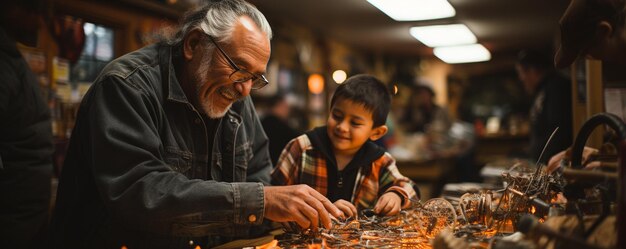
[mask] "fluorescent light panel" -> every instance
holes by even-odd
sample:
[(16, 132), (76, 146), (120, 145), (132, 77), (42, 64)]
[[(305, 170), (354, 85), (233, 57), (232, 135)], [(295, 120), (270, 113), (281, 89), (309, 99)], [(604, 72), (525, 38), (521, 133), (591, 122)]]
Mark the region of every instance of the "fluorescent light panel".
[(463, 24), (452, 24), (450, 25), (443, 25), (423, 26), (410, 28), (410, 34), (425, 45), (431, 47), (450, 46), (476, 43), (478, 38)]
[(469, 45), (465, 45), (444, 47), (440, 47), (434, 48), (434, 54), (440, 59), (445, 62), (450, 64), (465, 63), (487, 61), (491, 59), (491, 54), (485, 47), (480, 44), (471, 44)]
[(437, 19), (451, 17), (455, 16), (455, 9), (445, 0), (366, 0), (374, 6), (396, 21), (415, 21)]

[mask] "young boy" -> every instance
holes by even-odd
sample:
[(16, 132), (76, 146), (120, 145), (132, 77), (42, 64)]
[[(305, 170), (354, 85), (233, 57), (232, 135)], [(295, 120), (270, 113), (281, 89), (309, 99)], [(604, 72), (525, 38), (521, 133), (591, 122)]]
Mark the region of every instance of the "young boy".
[(358, 209), (373, 208), (375, 213), (386, 215), (392, 215), (409, 206), (411, 199), (416, 197), (416, 193), (410, 180), (400, 174), (391, 155), (373, 142), (387, 133), (385, 122), (390, 108), (391, 96), (386, 86), (374, 77), (366, 75), (356, 75), (347, 80), (337, 88), (331, 100), (330, 114), (326, 126), (316, 128), (290, 141), (284, 149), (272, 174), (272, 185), (283, 185), (306, 184), (323, 194), (348, 216), (355, 216)]

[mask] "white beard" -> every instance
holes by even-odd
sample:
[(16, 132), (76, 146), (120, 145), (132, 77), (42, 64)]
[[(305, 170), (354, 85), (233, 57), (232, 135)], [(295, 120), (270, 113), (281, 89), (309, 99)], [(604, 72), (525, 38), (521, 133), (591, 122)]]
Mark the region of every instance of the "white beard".
[[(221, 108), (215, 104), (216, 99), (208, 99), (204, 102), (201, 102), (200, 105), (205, 114), (209, 117), (214, 119), (223, 117), (226, 113), (231, 107), (232, 103), (225, 107)], [(199, 94), (202, 92), (201, 90), (205, 84), (208, 84), (205, 76), (206, 72), (210, 70), (212, 60), (207, 60), (209, 61), (204, 61), (199, 65), (197, 70), (194, 75), (194, 82), (205, 82), (202, 84), (198, 85), (196, 89), (196, 93)], [(231, 85), (222, 86), (215, 90), (216, 98), (222, 97), (228, 99), (232, 99), (233, 102), (238, 100), (242, 98), (241, 93), (235, 90), (234, 84), (229, 84)], [(200, 96), (198, 96), (197, 100), (201, 100)]]
[(221, 109), (217, 107), (210, 102), (206, 102), (201, 104), (203, 110), (207, 116), (213, 119), (222, 118), (231, 107), (232, 103), (223, 109)]
[[(214, 102), (217, 100), (211, 98), (204, 102), (200, 101), (200, 106), (203, 112), (209, 117), (214, 119), (223, 117), (228, 110), (229, 110), (232, 105), (232, 103), (225, 107), (226, 108), (222, 108), (218, 107)], [(203, 84), (198, 86), (196, 91), (199, 95), (201, 92), (201, 90), (206, 83)], [(216, 95), (220, 95), (219, 90), (219, 89), (213, 94)], [(202, 99), (198, 95), (198, 100)], [(215, 98), (219, 98), (221, 96), (215, 96)]]
[[(220, 118), (224, 116), (227, 111), (231, 108), (232, 104), (231, 103), (223, 109), (221, 109), (215, 105), (212, 101), (208, 101), (201, 104), (202, 108), (207, 116), (211, 118)], [(216, 90), (216, 94), (228, 99), (233, 99), (236, 101), (242, 98), (241, 94), (235, 90), (233, 84), (228, 86), (222, 86)]]

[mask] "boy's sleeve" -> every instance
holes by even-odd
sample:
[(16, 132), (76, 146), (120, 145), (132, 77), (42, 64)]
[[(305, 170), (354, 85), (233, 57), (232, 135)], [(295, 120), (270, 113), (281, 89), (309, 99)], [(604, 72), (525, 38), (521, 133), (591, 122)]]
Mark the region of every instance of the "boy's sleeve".
[(298, 137), (293, 139), (287, 144), (283, 150), (280, 155), (276, 166), (271, 174), (271, 184), (280, 186), (281, 185), (293, 185), (299, 183), (299, 178), (300, 164), (302, 156), (303, 149)]
[(417, 188), (414, 182), (400, 173), (396, 165), (396, 161), (389, 153), (385, 153), (383, 157), (386, 157), (386, 162), (381, 169), (379, 183), (381, 195), (388, 192), (392, 192), (396, 193), (402, 197), (402, 208), (406, 208), (410, 207), (412, 199), (419, 199), (417, 192)]

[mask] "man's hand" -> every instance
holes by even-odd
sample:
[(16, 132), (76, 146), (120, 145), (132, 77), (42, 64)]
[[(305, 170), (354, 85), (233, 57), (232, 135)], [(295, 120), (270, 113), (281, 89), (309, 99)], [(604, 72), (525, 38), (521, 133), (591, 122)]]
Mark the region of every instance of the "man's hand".
[(398, 213), (401, 209), (401, 203), (402, 201), (399, 195), (395, 193), (391, 192), (388, 192), (384, 194), (378, 199), (377, 203), (374, 208), (374, 212), (378, 214), (389, 215), (394, 215)]
[(551, 157), (546, 168), (547, 173), (551, 173), (557, 170), (560, 166), (562, 160), (569, 160), (571, 152), (571, 147), (566, 150), (560, 152)]
[[(562, 151), (551, 157), (548, 163), (546, 170), (549, 174), (553, 172), (559, 168), (562, 160), (564, 159), (568, 161), (571, 159), (571, 147), (566, 150)], [(586, 169), (593, 168), (601, 165), (598, 161), (592, 162), (590, 160), (591, 156), (598, 154), (599, 150), (589, 147), (584, 147), (583, 152), (582, 159), (582, 163)]]
[(332, 225), (330, 216), (339, 217), (343, 215), (341, 211), (331, 203), (328, 199), (312, 188), (306, 185), (292, 185), (284, 186), (264, 187), (265, 217), (277, 222), (283, 222), (294, 221), (303, 228), (309, 228), (316, 229), (320, 221), (325, 228), (330, 229)]
[(345, 200), (341, 199), (335, 202), (334, 205), (346, 215), (347, 216), (342, 218), (352, 217), (356, 217), (357, 215), (357, 210), (355, 206), (351, 203)]

